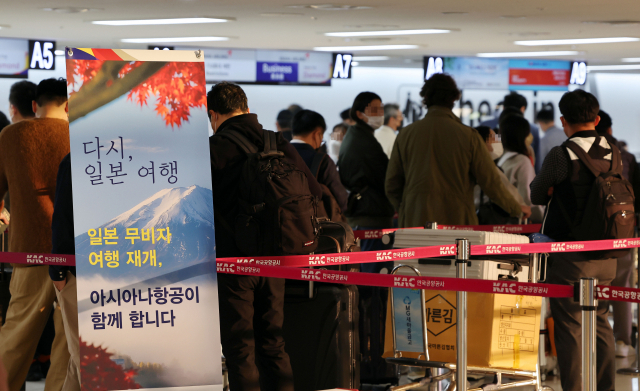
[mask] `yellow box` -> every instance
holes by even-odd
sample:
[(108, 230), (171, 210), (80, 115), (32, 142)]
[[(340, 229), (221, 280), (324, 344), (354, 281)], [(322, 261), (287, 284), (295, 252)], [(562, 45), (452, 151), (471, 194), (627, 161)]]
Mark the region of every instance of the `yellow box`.
[[(535, 371), (538, 358), (541, 308), (541, 297), (515, 295), (467, 293), (467, 320), (468, 365), (481, 367), (515, 369)], [(429, 355), (429, 361), (456, 363), (456, 292), (426, 290), (425, 309), (427, 320)], [(388, 305), (387, 314), (384, 357), (393, 357), (393, 346), (391, 318), (392, 305)], [(442, 317), (448, 311), (453, 311), (453, 323), (446, 323)], [(402, 357), (418, 358), (418, 353), (402, 352)], [(439, 315), (434, 319), (433, 314)]]

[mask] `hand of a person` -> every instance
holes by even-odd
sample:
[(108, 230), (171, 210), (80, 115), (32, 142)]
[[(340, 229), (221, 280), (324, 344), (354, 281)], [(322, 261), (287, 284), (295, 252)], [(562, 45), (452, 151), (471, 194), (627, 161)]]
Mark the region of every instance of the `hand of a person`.
[(522, 218), (529, 218), (531, 215), (531, 207), (525, 205), (521, 205), (522, 212), (523, 214)]
[(552, 196), (554, 191), (554, 187), (550, 187), (548, 191), (548, 196)]
[(62, 291), (64, 288), (66, 284), (66, 278), (65, 280), (59, 281), (53, 281), (54, 286), (55, 286), (58, 291)]

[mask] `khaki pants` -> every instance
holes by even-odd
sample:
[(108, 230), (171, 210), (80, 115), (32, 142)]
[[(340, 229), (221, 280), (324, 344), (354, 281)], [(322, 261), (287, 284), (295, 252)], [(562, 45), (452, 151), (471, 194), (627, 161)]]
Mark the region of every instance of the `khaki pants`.
[[(53, 308), (56, 297), (55, 289), (48, 273), (48, 266), (35, 266), (31, 267), (14, 267), (10, 287), (11, 298), (7, 311), (6, 322), (0, 331), (0, 355), (6, 367), (10, 391), (19, 391), (24, 383), (36, 350), (38, 342)], [(66, 369), (69, 359), (69, 354), (60, 310), (56, 308), (54, 315), (54, 324), (56, 332), (51, 351), (51, 365), (45, 382), (45, 391), (61, 391), (66, 375)]]
[(57, 298), (62, 310), (62, 315), (70, 358), (68, 364), (66, 379), (63, 386), (62, 391), (80, 391), (81, 378), (80, 367), (79, 340), (78, 313), (77, 297), (76, 278), (71, 272), (67, 272), (67, 281), (62, 291), (58, 291), (55, 287)]

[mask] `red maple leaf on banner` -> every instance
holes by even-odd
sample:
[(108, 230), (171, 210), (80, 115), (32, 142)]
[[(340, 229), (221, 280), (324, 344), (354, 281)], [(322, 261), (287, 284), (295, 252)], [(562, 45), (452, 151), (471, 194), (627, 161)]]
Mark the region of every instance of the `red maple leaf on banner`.
[[(201, 63), (179, 62), (169, 62), (157, 72), (147, 79), (143, 80), (128, 92), (127, 100), (134, 102), (141, 106), (149, 105), (149, 98), (155, 97), (155, 112), (162, 117), (167, 125), (180, 127), (184, 121), (188, 122), (192, 108), (206, 107), (206, 97), (205, 88), (198, 83), (204, 83), (204, 70)], [(76, 60), (67, 62), (67, 74), (73, 76), (68, 78), (67, 83), (70, 87), (70, 96), (79, 91), (85, 84), (93, 79), (100, 71), (105, 62), (98, 60)], [(135, 69), (140, 66), (143, 62), (132, 62), (125, 65), (118, 73), (118, 79), (125, 79)], [(107, 88), (111, 87), (114, 81), (110, 81), (106, 83)]]
[(100, 346), (88, 345), (80, 338), (80, 362), (82, 373), (82, 383), (81, 387), (82, 391), (100, 391), (121, 390), (138, 389), (142, 387), (132, 379), (137, 373), (135, 369), (125, 370), (119, 365), (110, 359), (111, 354), (104, 348)]

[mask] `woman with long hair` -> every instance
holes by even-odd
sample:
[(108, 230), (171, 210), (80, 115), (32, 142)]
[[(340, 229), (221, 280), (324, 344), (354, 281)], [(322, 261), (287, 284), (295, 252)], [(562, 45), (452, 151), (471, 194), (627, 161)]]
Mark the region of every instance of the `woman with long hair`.
[(532, 207), (531, 220), (534, 223), (541, 223), (543, 218), (543, 207), (532, 205), (530, 194), (530, 184), (535, 177), (535, 170), (531, 158), (529, 148), (531, 138), (532, 140), (529, 122), (524, 117), (517, 115), (508, 115), (501, 120), (500, 125), (500, 131), (504, 153), (498, 161), (498, 166), (502, 169), (509, 180), (518, 190), (524, 200), (526, 205)]

